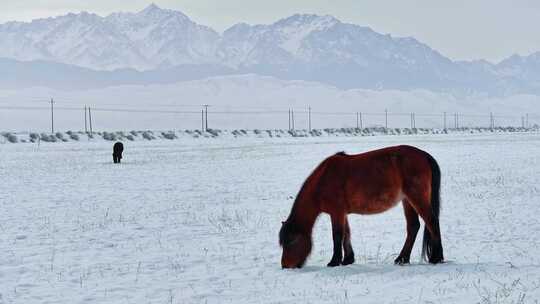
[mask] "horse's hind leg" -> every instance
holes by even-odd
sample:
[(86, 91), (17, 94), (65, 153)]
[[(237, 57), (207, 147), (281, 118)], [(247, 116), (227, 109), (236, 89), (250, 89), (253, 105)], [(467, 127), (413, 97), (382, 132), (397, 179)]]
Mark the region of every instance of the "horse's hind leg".
[(443, 254), (443, 250), (441, 242), (441, 237), (439, 225), (439, 220), (432, 210), (431, 203), (420, 203), (423, 202), (429, 202), (429, 200), (425, 198), (419, 199), (411, 199), (411, 203), (418, 214), (423, 220), (425, 224), (423, 245), (422, 252), (429, 263), (436, 264), (444, 261)]
[(344, 234), (345, 215), (339, 215), (331, 214), (332, 229), (333, 241), (333, 255), (331, 261), (326, 266), (333, 267), (338, 266), (342, 264), (343, 258), (343, 253), (342, 249)]
[(434, 264), (441, 263), (444, 261), (440, 230), (439, 221), (432, 213), (429, 213), (424, 216), (422, 216), (426, 224), (426, 228), (424, 232), (424, 240), (423, 251), (425, 251), (425, 254), (429, 263)]
[(351, 236), (350, 229), (347, 217), (345, 215), (344, 228), (344, 234), (343, 242), (344, 256), (343, 260), (342, 265), (346, 265), (353, 264), (355, 260), (354, 253), (351, 242)]
[(399, 265), (408, 264), (410, 261), (410, 257), (420, 225), (419, 218), (417, 213), (406, 198), (402, 203), (404, 209), (404, 213), (406, 218), (407, 228), (407, 234), (405, 242), (403, 247), (399, 255), (394, 262)]

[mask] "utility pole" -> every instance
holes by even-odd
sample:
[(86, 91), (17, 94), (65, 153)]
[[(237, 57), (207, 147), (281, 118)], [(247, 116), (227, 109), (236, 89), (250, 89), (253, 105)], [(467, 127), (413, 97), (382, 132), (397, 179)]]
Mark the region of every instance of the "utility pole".
[(289, 107), (288, 112), (288, 129), (290, 132), (291, 128), (291, 110)]
[(309, 132), (311, 132), (311, 107), (308, 107), (308, 122)]
[(87, 108), (85, 105), (84, 110), (84, 119), (85, 133), (88, 133), (87, 122)]
[(88, 107), (89, 122), (90, 130), (90, 134), (93, 135), (92, 119), (91, 113), (91, 109), (92, 108)]
[(54, 101), (52, 97), (50, 101), (51, 107), (51, 133), (54, 134)]
[(492, 112), (490, 112), (490, 129), (493, 129), (494, 127), (494, 117)]
[(205, 123), (204, 127), (205, 131), (208, 131), (208, 109), (209, 105), (207, 104), (205, 104), (204, 106), (203, 104), (205, 116), (204, 121), (205, 119)]
[(292, 129), (294, 132), (295, 128), (294, 113), (294, 109), (291, 109), (291, 117)]
[(385, 109), (385, 127), (387, 130), (388, 126), (388, 111), (389, 110)]
[(444, 112), (443, 115), (444, 119), (443, 117), (444, 125), (443, 123), (444, 127), (444, 130), (448, 129), (447, 128), (447, 121), (446, 112)]
[(526, 121), (525, 119), (526, 127), (527, 128), (529, 128), (529, 115), (527, 112), (526, 117)]
[(356, 112), (356, 128), (359, 129), (360, 128), (359, 125), (359, 112)]
[(359, 112), (359, 119), (360, 125), (360, 129), (363, 129), (363, 121), (362, 112)]
[(204, 129), (204, 111), (205, 110), (201, 109), (201, 130), (202, 132), (206, 131)]

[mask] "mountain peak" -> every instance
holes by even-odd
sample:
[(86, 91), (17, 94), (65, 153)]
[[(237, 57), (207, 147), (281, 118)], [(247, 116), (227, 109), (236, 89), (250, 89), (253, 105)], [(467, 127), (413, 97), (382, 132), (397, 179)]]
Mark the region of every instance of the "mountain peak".
[(338, 19), (330, 15), (324, 15), (324, 16), (313, 14), (296, 14), (291, 16), (277, 21), (273, 25), (280, 26), (296, 26), (308, 24), (313, 25), (319, 25), (329, 27), (341, 22)]
[(158, 18), (164, 18), (175, 17), (184, 20), (190, 20), (190, 18), (181, 12), (179, 11), (168, 9), (163, 9), (156, 5), (157, 4), (152, 3), (144, 9), (135, 15), (146, 17), (149, 17), (153, 19)]
[(151, 3), (151, 4), (141, 11), (141, 13), (147, 13), (157, 11), (161, 11), (162, 9), (154, 3)]

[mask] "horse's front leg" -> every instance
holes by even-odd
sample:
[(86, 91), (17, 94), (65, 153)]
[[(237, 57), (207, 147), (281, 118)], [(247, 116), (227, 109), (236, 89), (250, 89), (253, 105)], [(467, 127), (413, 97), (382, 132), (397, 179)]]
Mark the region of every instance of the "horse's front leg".
[(331, 217), (332, 226), (333, 244), (333, 255), (331, 261), (326, 266), (333, 267), (338, 266), (342, 264), (343, 258), (343, 253), (342, 249), (344, 233), (344, 215), (336, 215), (332, 214)]

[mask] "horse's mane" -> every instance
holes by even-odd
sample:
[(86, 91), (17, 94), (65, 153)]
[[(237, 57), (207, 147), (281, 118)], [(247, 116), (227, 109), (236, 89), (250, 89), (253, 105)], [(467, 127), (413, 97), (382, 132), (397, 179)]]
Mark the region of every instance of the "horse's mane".
[(290, 222), (294, 217), (298, 208), (299, 203), (305, 196), (309, 191), (313, 191), (318, 185), (320, 179), (324, 173), (327, 168), (329, 161), (336, 156), (346, 156), (345, 152), (339, 152), (327, 158), (317, 166), (304, 182), (299, 191), (297, 195), (289, 216), (286, 222)]
[(286, 240), (287, 236), (292, 233), (296, 233), (300, 232), (300, 227), (295, 220), (296, 216), (301, 216), (298, 211), (300, 205), (302, 201), (310, 191), (315, 191), (319, 183), (319, 181), (325, 172), (328, 166), (329, 160), (336, 156), (341, 156), (346, 155), (343, 151), (336, 154), (327, 158), (317, 166), (304, 182), (299, 191), (296, 197), (294, 202), (290, 213), (286, 221), (281, 224), (283, 224), (279, 234), (279, 239), (280, 245), (283, 245)]

